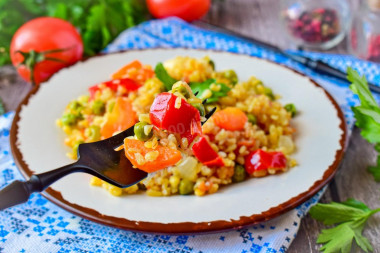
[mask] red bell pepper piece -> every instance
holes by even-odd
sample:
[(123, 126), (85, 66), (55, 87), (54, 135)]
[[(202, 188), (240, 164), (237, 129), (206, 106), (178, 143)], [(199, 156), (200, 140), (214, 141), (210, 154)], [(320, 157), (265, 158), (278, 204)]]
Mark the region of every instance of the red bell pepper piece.
[(245, 164), (245, 168), (247, 172), (247, 173), (251, 174), (255, 171), (263, 170), (267, 170), (269, 168), (278, 169), (282, 169), (286, 167), (286, 164), (287, 160), (285, 156), (282, 152), (267, 152), (260, 149), (257, 150), (252, 152), (247, 156), (246, 155)]
[(194, 144), (192, 148), (194, 154), (200, 162), (207, 166), (211, 167), (216, 166), (220, 167), (225, 165), (224, 164), (223, 159), (221, 158), (215, 150), (213, 150), (210, 144), (205, 137), (201, 137), (199, 141), (195, 143)]
[(200, 117), (199, 111), (185, 100), (181, 98), (181, 104), (180, 108), (175, 108), (175, 105), (177, 97), (171, 93), (165, 92), (158, 95), (155, 99), (150, 109), (150, 119), (152, 124), (159, 129), (163, 129), (168, 131), (168, 132), (180, 134), (181, 137), (186, 137), (190, 144), (196, 136), (200, 136), (202, 133)]
[(114, 91), (118, 91), (117, 90), (119, 86), (123, 87), (128, 91), (134, 91), (141, 87), (141, 85), (137, 82), (131, 79), (127, 78), (122, 78), (120, 79), (116, 79), (101, 83), (90, 87), (89, 89), (90, 97), (93, 98), (94, 98), (95, 94), (99, 89), (100, 91), (100, 85), (103, 85), (109, 88)]

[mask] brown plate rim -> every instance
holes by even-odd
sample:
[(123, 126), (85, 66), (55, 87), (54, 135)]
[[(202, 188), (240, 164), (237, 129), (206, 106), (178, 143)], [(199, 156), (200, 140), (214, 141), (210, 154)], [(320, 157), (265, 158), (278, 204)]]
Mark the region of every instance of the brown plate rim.
[[(177, 48), (161, 48), (157, 48), (128, 50), (116, 52), (110, 54), (116, 54), (128, 52), (159, 50), (174, 50), (178, 49), (189, 50), (193, 50), (206, 52), (226, 53), (234, 55), (243, 55), (248, 57), (267, 61), (285, 68), (292, 71), (301, 76), (306, 77), (317, 87), (321, 88), (327, 97), (334, 106), (341, 122), (339, 126), (343, 133), (339, 141), (340, 147), (335, 154), (335, 160), (324, 173), (322, 179), (317, 181), (306, 191), (286, 201), (259, 214), (254, 214), (250, 216), (242, 216), (237, 220), (219, 220), (207, 222), (201, 222), (197, 223), (193, 222), (165, 223), (146, 222), (130, 220), (123, 218), (104, 215), (95, 210), (72, 203), (66, 200), (62, 197), (61, 193), (49, 187), (41, 194), (49, 200), (57, 205), (70, 212), (81, 217), (98, 223), (114, 227), (133, 231), (168, 234), (181, 234), (196, 233), (215, 232), (233, 229), (237, 229), (269, 220), (279, 216), (293, 209), (309, 199), (317, 193), (324, 186), (332, 180), (343, 158), (348, 141), (347, 128), (344, 116), (339, 106), (331, 95), (321, 86), (312, 79), (304, 74), (280, 63), (254, 56), (219, 50), (211, 50), (187, 48), (175, 47)], [(20, 113), (23, 107), (28, 105), (30, 98), (37, 93), (41, 85), (31, 90), (17, 108), (12, 124), (10, 134), (10, 140), (11, 150), (17, 166), (25, 178), (30, 178), (33, 173), (23, 159), (22, 154), (16, 144), (19, 142), (17, 138), (18, 128), (18, 122), (20, 119)], [(89, 58), (99, 57), (109, 54), (101, 54)], [(79, 61), (82, 62), (90, 58)]]

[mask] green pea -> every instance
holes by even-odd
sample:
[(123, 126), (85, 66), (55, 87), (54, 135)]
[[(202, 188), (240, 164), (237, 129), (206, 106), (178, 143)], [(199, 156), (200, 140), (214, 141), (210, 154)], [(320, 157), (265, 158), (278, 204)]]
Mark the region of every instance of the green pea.
[(63, 125), (71, 126), (75, 124), (80, 117), (78, 117), (78, 115), (71, 113), (67, 113), (65, 114), (61, 117), (61, 121)]
[(186, 98), (190, 98), (190, 94), (186, 87), (185, 87), (181, 85), (181, 86), (176, 87), (172, 90), (174, 94), (174, 92), (177, 92), (181, 94)]
[(296, 115), (297, 111), (295, 105), (292, 103), (288, 103), (290, 104), (287, 104), (283, 107), (289, 112), (290, 112), (292, 117), (294, 117)]
[(264, 87), (264, 94), (270, 98), (271, 100), (275, 100), (275, 97), (271, 88), (267, 87)]
[(236, 84), (238, 81), (238, 77), (235, 71), (233, 70), (228, 70), (224, 71), (224, 77), (231, 81), (232, 84)]
[(97, 115), (100, 115), (104, 113), (105, 111), (105, 103), (103, 101), (99, 100), (95, 100), (93, 103), (92, 108), (93, 113)]
[(213, 60), (209, 60), (209, 65), (213, 68), (211, 69), (215, 70), (215, 64)]
[(244, 167), (240, 165), (236, 165), (234, 169), (234, 174), (232, 178), (234, 182), (240, 182), (245, 180), (246, 176), (245, 168)]
[(81, 102), (80, 104), (78, 101), (73, 101), (69, 103), (69, 109), (76, 112), (81, 110), (82, 108)]
[(255, 115), (252, 114), (248, 114), (247, 117), (248, 117), (248, 121), (253, 125), (255, 125), (257, 123), (257, 119), (256, 119)]
[(200, 113), (200, 116), (203, 116), (201, 117), (205, 116), (205, 108), (203, 104), (201, 103), (192, 103), (191, 105), (195, 107)]
[(90, 135), (88, 135), (91, 141), (96, 141), (100, 140), (101, 135), (100, 132), (100, 127), (96, 125), (93, 125), (88, 128), (89, 134)]
[(90, 97), (88, 95), (84, 95), (80, 97), (79, 96), (78, 101), (82, 106), (86, 106), (88, 102)]
[(149, 140), (153, 135), (153, 131), (150, 131), (150, 132), (147, 136), (144, 130), (144, 127), (148, 125), (150, 125), (146, 122), (138, 122), (134, 127), (134, 132), (138, 140), (145, 141)]
[(194, 183), (191, 181), (186, 179), (182, 179), (179, 184), (179, 193), (182, 195), (187, 195), (192, 193), (193, 191)]

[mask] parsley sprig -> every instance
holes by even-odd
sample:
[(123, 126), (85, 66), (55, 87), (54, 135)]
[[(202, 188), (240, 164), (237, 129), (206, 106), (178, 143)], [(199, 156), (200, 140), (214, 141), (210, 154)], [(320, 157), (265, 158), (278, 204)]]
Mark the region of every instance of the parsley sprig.
[[(356, 126), (361, 129), (361, 135), (369, 142), (375, 144), (376, 151), (380, 153), (380, 109), (377, 103), (369, 89), (365, 76), (360, 76), (356, 71), (349, 67), (347, 70), (347, 78), (351, 83), (350, 88), (354, 94), (358, 95), (360, 101), (360, 105), (352, 107), (356, 121)], [(369, 172), (373, 175), (376, 181), (380, 181), (380, 156), (378, 156), (376, 166), (370, 167), (368, 168)]]
[(155, 70), (156, 77), (163, 83), (166, 90), (167, 91), (171, 90), (174, 83), (176, 83), (178, 80), (175, 79), (169, 75), (164, 66), (161, 62), (156, 65)]
[(316, 242), (324, 244), (321, 250), (325, 253), (333, 253), (335, 252), (350, 253), (353, 239), (364, 252), (373, 251), (373, 247), (367, 238), (361, 234), (369, 217), (380, 211), (380, 208), (372, 210), (363, 203), (354, 199), (349, 199), (346, 201), (341, 203), (333, 202), (326, 204), (321, 204), (319, 203), (311, 208), (310, 213), (313, 218), (324, 223), (326, 225), (331, 225), (336, 224), (337, 226), (327, 229), (323, 229)]
[(191, 88), (194, 94), (197, 93), (197, 97), (201, 99), (204, 99), (203, 95), (206, 90), (211, 90), (211, 85), (217, 85), (221, 88), (217, 91), (212, 91), (212, 93), (211, 97), (207, 98), (207, 103), (213, 103), (217, 102), (220, 98), (227, 96), (227, 94), (231, 89), (226, 85), (222, 83), (218, 83), (215, 79), (209, 79), (203, 82), (194, 82), (190, 83)]
[[(216, 80), (211, 78), (206, 80), (202, 82), (188, 82), (194, 94), (198, 94), (196, 96), (201, 99), (204, 99), (203, 94), (206, 90), (211, 90), (211, 85), (216, 85), (221, 88), (217, 91), (211, 91), (211, 97), (207, 98), (206, 103), (213, 103), (217, 102), (221, 98), (227, 96), (227, 94), (231, 89), (226, 85), (222, 83), (218, 83)], [(170, 76), (162, 63), (158, 63), (155, 68), (155, 73), (158, 79), (162, 82), (164, 86), (167, 91), (171, 90), (174, 83), (176, 83), (178, 80)]]
[(21, 25), (31, 19), (41, 16), (48, 16), (60, 18), (68, 21), (74, 25), (82, 35), (86, 56), (90, 56), (96, 54), (112, 41), (117, 35), (125, 29), (138, 24), (147, 19), (147, 11), (144, 0), (69, 0), (0, 0), (0, 66), (6, 64), (10, 63), (9, 50), (9, 46), (13, 35)]
[[(332, 253), (336, 252), (349, 253), (351, 250), (353, 240), (364, 252), (373, 251), (373, 247), (367, 238), (362, 235), (363, 230), (369, 217), (380, 211), (380, 208), (375, 209), (371, 209), (363, 203), (354, 199), (350, 199), (341, 203), (333, 202), (326, 204), (317, 204), (310, 209), (311, 216), (317, 220), (321, 221), (326, 225), (336, 225), (336, 226), (322, 231), (317, 240), (317, 243), (324, 244), (321, 249), (324, 253)], [(369, 142), (375, 144), (375, 150), (380, 154), (380, 109), (375, 99), (369, 89), (365, 76), (360, 76), (356, 71), (349, 67), (347, 70), (347, 78), (351, 83), (350, 88), (354, 94), (358, 96), (361, 104), (352, 108), (356, 121), (355, 125), (361, 129), (361, 135)], [(380, 181), (380, 156), (378, 156), (377, 165), (372, 167), (368, 168), (369, 172), (373, 175), (376, 181)]]

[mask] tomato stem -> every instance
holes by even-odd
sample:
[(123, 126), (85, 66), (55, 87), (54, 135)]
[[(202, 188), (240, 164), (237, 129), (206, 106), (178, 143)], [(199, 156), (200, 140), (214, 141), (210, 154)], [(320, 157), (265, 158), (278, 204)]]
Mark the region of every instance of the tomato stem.
[(36, 64), (45, 60), (59, 62), (64, 63), (66, 62), (58, 58), (51, 57), (47, 57), (48, 54), (62, 52), (66, 51), (72, 48), (73, 47), (69, 47), (69, 48), (47, 50), (39, 52), (35, 50), (31, 50), (28, 52), (26, 52), (19, 50), (15, 52), (20, 54), (24, 57), (23, 61), (16, 67), (25, 66), (30, 72), (30, 80), (33, 86), (36, 85), (34, 72)]

